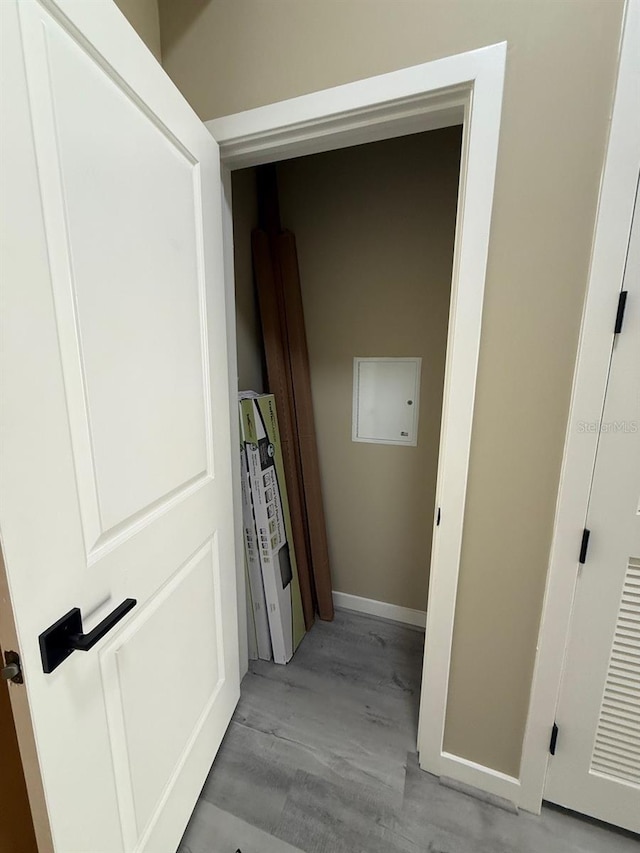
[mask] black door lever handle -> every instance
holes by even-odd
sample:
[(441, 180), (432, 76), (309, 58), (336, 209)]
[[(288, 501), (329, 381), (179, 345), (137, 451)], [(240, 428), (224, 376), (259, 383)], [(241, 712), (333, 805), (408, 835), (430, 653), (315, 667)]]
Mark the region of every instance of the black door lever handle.
[(91, 631), (85, 634), (83, 630), (81, 612), (79, 608), (73, 608), (39, 636), (39, 642), (43, 669), (44, 673), (51, 673), (74, 651), (88, 651), (106, 635), (137, 603), (135, 599), (128, 598), (124, 601), (110, 613)]
[(126, 599), (101, 621), (93, 630), (86, 634), (80, 632), (69, 636), (70, 644), (73, 650), (88, 651), (118, 623), (136, 604), (136, 599)]

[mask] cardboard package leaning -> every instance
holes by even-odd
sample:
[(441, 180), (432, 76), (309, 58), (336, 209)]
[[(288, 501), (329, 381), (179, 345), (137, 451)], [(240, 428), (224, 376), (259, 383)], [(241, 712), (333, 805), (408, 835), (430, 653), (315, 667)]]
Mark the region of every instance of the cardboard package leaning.
[(253, 511), (257, 534), (258, 548), (274, 661), (283, 665), (289, 661), (303, 637), (305, 630), (286, 486), (274, 395), (259, 395), (249, 392), (240, 395), (241, 438), (244, 444)]
[(246, 450), (242, 439), (240, 450), (243, 536), (246, 576), (248, 628), (249, 658), (256, 659), (271, 660), (272, 650), (258, 544), (256, 525), (252, 501)]

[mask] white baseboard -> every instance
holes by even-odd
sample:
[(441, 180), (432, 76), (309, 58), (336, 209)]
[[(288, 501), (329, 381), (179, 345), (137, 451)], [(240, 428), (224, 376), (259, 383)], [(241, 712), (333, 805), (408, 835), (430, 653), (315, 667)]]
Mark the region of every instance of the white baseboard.
[(520, 804), (521, 792), (521, 785), (519, 779), (463, 758), (443, 751), (439, 757), (438, 767), (430, 767), (428, 763), (419, 762), (422, 769), (440, 776), (444, 776), (505, 800), (517, 808)]
[[(520, 780), (498, 771), (446, 752), (440, 752), (437, 766), (429, 766), (420, 761), (421, 768), (440, 777), (446, 777), (503, 800), (512, 807), (508, 810), (517, 810), (521, 796)], [(399, 622), (422, 628), (426, 626), (426, 616), (425, 612), (341, 592), (332, 591), (335, 608), (353, 611), (392, 621)]]
[(336, 608), (354, 611), (393, 621), (404, 623), (425, 629), (426, 623), (426, 612), (349, 594), (333, 591), (333, 600)]

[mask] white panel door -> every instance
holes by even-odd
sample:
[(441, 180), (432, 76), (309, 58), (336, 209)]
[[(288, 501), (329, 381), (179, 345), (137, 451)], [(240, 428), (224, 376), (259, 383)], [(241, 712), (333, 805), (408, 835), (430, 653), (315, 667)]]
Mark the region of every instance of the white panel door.
[[(2, 36), (2, 377), (0, 530), (55, 849), (60, 853), (175, 851), (239, 696), (229, 413), (221, 224), (219, 155), (216, 143), (110, 0), (2, 0)], [(67, 616), (57, 634), (45, 630)]]
[(545, 799), (640, 833), (640, 217), (637, 200), (623, 288), (628, 293), (622, 330), (615, 340), (602, 422), (596, 425), (580, 424), (578, 429), (600, 429), (600, 435), (587, 526), (591, 532), (586, 560), (578, 577), (562, 686), (556, 721), (559, 727), (556, 754), (550, 760), (544, 795)]

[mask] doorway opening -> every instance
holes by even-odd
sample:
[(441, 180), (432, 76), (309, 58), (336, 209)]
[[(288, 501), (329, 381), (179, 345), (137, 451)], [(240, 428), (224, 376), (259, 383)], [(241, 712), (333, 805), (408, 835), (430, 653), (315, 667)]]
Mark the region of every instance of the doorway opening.
[[(335, 672), (323, 668), (325, 646), (333, 648), (335, 661), (346, 682), (364, 687), (340, 713), (345, 720), (353, 716), (351, 738), (367, 754), (361, 738), (382, 741), (380, 726), (398, 727), (403, 747), (391, 757), (381, 748), (370, 772), (384, 775), (385, 767), (396, 762), (401, 785), (408, 752), (416, 764), (417, 726), (433, 524), (437, 517), (436, 492), (463, 128), (457, 125), (282, 161), (275, 165), (280, 224), (296, 242), (308, 350), (314, 414), (337, 622), (316, 623), (283, 673), (278, 665), (251, 661), (238, 714), (243, 718), (245, 700), (269, 678), (274, 679), (273, 706), (266, 698), (261, 704), (267, 715), (277, 720), (277, 702), (293, 706), (302, 697), (340, 692), (341, 682), (334, 683)], [(237, 354), (239, 392), (271, 393), (260, 318), (259, 273), (252, 261), (252, 233), (260, 226), (262, 172), (267, 166), (236, 170), (232, 175)], [(406, 445), (375, 432), (380, 422), (370, 424), (364, 441), (356, 432), (358, 387), (375, 397), (364, 404), (375, 421), (376, 405), (381, 405), (386, 428), (396, 386), (404, 379), (397, 367), (413, 369), (421, 364), (416, 387), (399, 401), (415, 418), (416, 433)], [(334, 712), (320, 702), (306, 732), (298, 727), (308, 714), (301, 707), (285, 737), (318, 743), (321, 728), (330, 733)], [(364, 366), (375, 368), (372, 391), (366, 391)], [(254, 717), (252, 723), (262, 730), (270, 724)], [(285, 678), (289, 689), (279, 694), (276, 687)]]
[[(420, 767), (440, 776), (447, 775), (502, 796), (517, 799), (518, 781), (473, 764), (444, 750), (446, 703), (469, 462), (483, 300), (506, 54), (504, 43), (241, 113), (205, 123), (220, 147), (222, 164), (225, 273), (226, 277), (230, 399), (235, 400), (239, 389), (235, 335), (235, 292), (232, 201), (232, 171), (371, 143), (462, 126), (462, 138), (442, 411), (434, 516), (428, 538), (433, 533), (423, 674), (419, 713), (418, 744)], [(242, 624), (246, 617), (242, 536), (242, 509), (239, 459), (234, 472), (236, 534), (241, 660), (246, 659), (246, 642)]]
[[(432, 534), (437, 515), (436, 495), (463, 143), (462, 115), (442, 127), (275, 162), (281, 227), (291, 232), (296, 242), (308, 349), (315, 424), (336, 611), (335, 622), (316, 621), (287, 667), (259, 660), (250, 662), (237, 713), (202, 796), (222, 810), (234, 784), (241, 787), (267, 773), (264, 752), (282, 765), (284, 796), (292, 769), (304, 763), (293, 744), (300, 744), (309, 765), (305, 784), (313, 787), (319, 780), (316, 758), (320, 753), (331, 766), (330, 797), (342, 797), (341, 786), (375, 780), (376, 796), (399, 795), (405, 784), (408, 766), (418, 768), (417, 739)], [(269, 392), (251, 235), (260, 224), (259, 165), (232, 171), (231, 180), (233, 221), (238, 391)], [(421, 361), (415, 446), (354, 440), (356, 362), (376, 358)], [(244, 797), (249, 811), (260, 801), (256, 795)], [(268, 812), (265, 828), (276, 818)]]
[[(316, 433), (336, 606), (425, 627), (432, 525), (436, 512), (435, 499), (462, 137), (461, 125), (283, 161), (275, 165), (281, 224), (296, 242), (307, 341)], [(235, 171), (232, 175), (237, 346), (239, 391), (270, 392), (252, 258), (251, 234), (259, 225), (258, 167)], [(375, 418), (379, 405), (387, 415), (395, 404), (393, 392), (404, 380), (397, 368), (412, 367), (417, 359), (422, 360), (418, 386), (401, 399), (405, 412), (415, 413), (416, 445), (397, 446), (375, 429), (364, 442), (353, 431), (357, 416), (358, 371), (362, 374), (362, 393), (375, 395), (363, 403)], [(364, 366), (377, 368), (370, 380), (366, 391)], [(385, 385), (375, 358), (382, 360), (389, 381)]]

